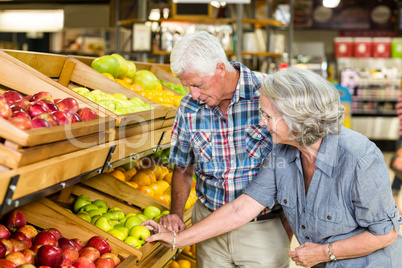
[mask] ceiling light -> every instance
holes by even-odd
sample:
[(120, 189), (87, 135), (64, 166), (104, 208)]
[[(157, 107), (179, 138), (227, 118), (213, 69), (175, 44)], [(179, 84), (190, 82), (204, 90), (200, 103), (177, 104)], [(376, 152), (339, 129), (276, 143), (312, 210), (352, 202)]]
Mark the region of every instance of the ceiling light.
[(0, 32), (57, 32), (63, 29), (64, 23), (64, 12), (61, 8), (57, 10), (8, 10), (0, 11)]
[(329, 8), (335, 8), (339, 5), (340, 1), (341, 0), (323, 0), (322, 3), (324, 7)]

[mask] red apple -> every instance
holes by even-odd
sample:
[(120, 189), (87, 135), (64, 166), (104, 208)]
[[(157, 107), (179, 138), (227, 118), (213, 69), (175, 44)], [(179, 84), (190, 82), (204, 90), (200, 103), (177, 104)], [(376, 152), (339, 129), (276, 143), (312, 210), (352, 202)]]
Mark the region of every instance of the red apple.
[(46, 107), (42, 104), (38, 103), (31, 103), (28, 107), (28, 114), (33, 118), (43, 113), (48, 113), (48, 111)]
[(78, 103), (74, 98), (69, 97), (64, 99), (56, 103), (56, 105), (60, 111), (64, 111), (68, 112), (75, 113), (77, 112), (79, 108), (79, 104)]
[(28, 96), (24, 96), (23, 99), (30, 101), (30, 100), (32, 97), (32, 95), (26, 95)]
[(7, 118), (11, 117), (12, 111), (10, 107), (5, 98), (1, 95), (0, 96), (0, 117)]
[(8, 260), (4, 259), (0, 259), (0, 267), (3, 268), (16, 268), (16, 265), (12, 262)]
[(27, 264), (23, 264), (16, 267), (17, 268), (36, 268), (33, 264), (25, 263)]
[(18, 128), (24, 130), (28, 130), (32, 128), (32, 124), (30, 119), (28, 119), (20, 117), (13, 117), (9, 119), (9, 122), (16, 126)]
[(54, 112), (59, 110), (58, 108), (54, 103), (50, 102), (51, 103), (47, 102), (45, 104), (46, 108), (50, 111), (48, 112)]
[(58, 120), (59, 121), (59, 125), (64, 125), (71, 124), (71, 115), (69, 113), (62, 111), (56, 111), (52, 113)]
[(15, 91), (11, 90), (4, 92), (3, 95), (9, 105), (19, 100), (23, 99), (23, 96), (19, 93)]
[(26, 217), (23, 212), (17, 209), (14, 210), (8, 213), (2, 218), (2, 222), (7, 229), (11, 232), (14, 232), (19, 228), (25, 225), (26, 225), (27, 221), (26, 222)]
[(76, 268), (72, 265), (63, 265), (59, 268)]
[(26, 260), (24, 254), (20, 252), (12, 252), (4, 257), (6, 258), (5, 259), (10, 261), (14, 263), (17, 266), (26, 263)]
[(33, 240), (36, 236), (38, 233), (37, 229), (32, 225), (27, 224), (19, 228), (17, 231), (18, 232), (24, 233), (29, 239)]
[(16, 111), (12, 113), (12, 118), (18, 117), (23, 118), (30, 120), (31, 118), (28, 113), (23, 110), (21, 111)]
[(13, 233), (11, 236), (11, 238), (25, 242), (25, 243), (28, 249), (29, 248), (32, 246), (32, 242), (31, 241), (24, 233), (20, 232), (16, 231), (18, 232)]
[(54, 235), (51, 232), (47, 231), (40, 231), (36, 236), (33, 241), (33, 245), (49, 245), (58, 246), (58, 241)]
[(84, 257), (80, 257), (73, 265), (74, 267), (79, 268), (96, 268), (96, 267), (93, 261), (89, 260), (89, 259)]
[(30, 100), (32, 102), (34, 102), (40, 100), (48, 100), (52, 102), (53, 102), (53, 98), (51, 94), (48, 92), (44, 91), (40, 91), (40, 92), (34, 94)]
[(78, 114), (74, 113), (69, 113), (71, 116), (71, 123), (80, 122), (84, 121), (82, 119)]
[(8, 239), (11, 235), (10, 231), (7, 228), (7, 227), (1, 224), (0, 225), (0, 238), (3, 238)]
[(72, 261), (67, 257), (69, 256), (63, 255), (63, 260), (61, 265), (64, 266), (70, 266), (72, 265)]
[(0, 240), (6, 247), (6, 251), (5, 255), (10, 254), (8, 253), (14, 252), (14, 246), (12, 242), (8, 239), (1, 238)]
[(98, 117), (98, 115), (92, 110), (90, 108), (84, 107), (85, 108), (80, 108), (77, 112), (77, 114), (81, 117), (83, 121), (87, 121), (95, 119), (99, 118)]
[(115, 264), (115, 266), (118, 266), (119, 265), (121, 261), (118, 256), (112, 253), (106, 253), (104, 254), (103, 254), (99, 257), (104, 258), (108, 258), (113, 260)]
[(106, 253), (110, 253), (111, 251), (111, 247), (109, 243), (103, 238), (99, 236), (94, 236), (92, 237), (91, 237), (86, 246), (87, 247), (91, 247), (95, 248), (99, 251), (101, 255)]
[(57, 268), (60, 267), (63, 261), (63, 254), (61, 249), (55, 246), (49, 245), (42, 245), (44, 246), (40, 247), (37, 253), (36, 258), (36, 265), (39, 266), (43, 265), (44, 266), (49, 266), (53, 268)]
[(14, 252), (19, 252), (24, 250), (28, 248), (26, 243), (25, 242), (21, 240), (17, 240), (13, 238), (8, 239), (11, 241), (14, 247)]
[(54, 228), (48, 228), (42, 231), (47, 231), (53, 234), (56, 238), (58, 240), (64, 237), (63, 236), (62, 234), (58, 229)]
[(12, 104), (10, 107), (12, 111), (12, 115), (17, 112), (25, 112), (25, 111), (22, 107), (18, 105)]
[(7, 249), (5, 245), (0, 241), (0, 259), (4, 257), (6, 254)]
[(82, 250), (85, 246), (85, 245), (81, 239), (77, 238), (74, 238), (70, 240), (75, 244), (75, 246), (78, 251)]
[(113, 260), (108, 258), (103, 258), (102, 257), (98, 258), (95, 262), (95, 264), (96, 268), (114, 268), (115, 266), (115, 264)]
[(76, 247), (75, 243), (71, 241), (71, 240), (64, 237), (63, 237), (59, 239), (58, 242), (59, 247), (61, 247), (63, 245), (69, 245), (75, 248), (76, 248)]
[(30, 121), (32, 125), (32, 128), (37, 128), (50, 127), (50, 123), (45, 120), (41, 118), (35, 118)]
[(65, 245), (61, 245), (60, 248), (62, 251), (64, 256), (67, 256), (71, 261), (73, 264), (79, 257), (79, 253), (77, 249), (75, 247), (68, 244), (63, 244)]
[(23, 253), (27, 263), (31, 264), (35, 264), (35, 261), (36, 253), (29, 249), (26, 249), (20, 252)]
[(42, 245), (32, 245), (30, 249), (31, 250), (32, 250), (36, 255), (39, 249)]
[(13, 103), (13, 105), (22, 107), (25, 110), (23, 111), (27, 111), (28, 106), (31, 104), (29, 101), (23, 98), (23, 99), (17, 101)]
[(40, 267), (36, 267), (39, 268), (53, 268), (49, 266), (38, 266)]
[(48, 122), (51, 125), (49, 126), (54, 126), (59, 125), (59, 123), (56, 117), (53, 115), (49, 113), (43, 113), (39, 115), (34, 118), (41, 118)]
[(95, 261), (96, 259), (100, 257), (100, 253), (96, 248), (90, 247), (86, 246), (88, 247), (86, 247), (79, 251), (79, 257), (85, 257), (91, 260), (91, 261)]

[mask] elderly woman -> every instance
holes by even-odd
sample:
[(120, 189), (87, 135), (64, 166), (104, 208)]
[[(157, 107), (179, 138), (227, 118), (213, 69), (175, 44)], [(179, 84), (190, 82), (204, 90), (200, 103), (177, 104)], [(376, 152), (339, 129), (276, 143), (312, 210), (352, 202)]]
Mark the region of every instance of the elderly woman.
[(276, 201), (280, 203), (300, 245), (293, 251), (289, 251), (288, 255), (298, 265), (305, 267), (366, 267), (400, 267), (402, 260), (402, 236), (398, 233), (400, 224), (399, 213), (392, 196), (388, 170), (381, 152), (374, 144), (362, 135), (341, 126), (343, 121), (344, 107), (340, 104), (338, 92), (332, 84), (313, 72), (306, 70), (291, 68), (272, 75), (264, 80), (261, 98), (261, 120), (260, 124), (268, 128), (276, 145), (264, 163), (264, 167), (239, 198), (225, 205), (200, 222), (177, 234), (169, 231), (153, 221), (143, 223), (156, 234), (148, 238), (147, 241), (159, 240), (166, 246), (181, 248), (229, 231), (244, 225), (257, 215), (265, 207), (273, 207)]

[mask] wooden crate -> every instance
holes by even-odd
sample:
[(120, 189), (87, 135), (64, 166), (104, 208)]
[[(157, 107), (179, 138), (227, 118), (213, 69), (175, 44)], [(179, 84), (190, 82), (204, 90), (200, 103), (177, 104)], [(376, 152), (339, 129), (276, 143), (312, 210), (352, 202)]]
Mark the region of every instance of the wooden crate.
[[(33, 73), (41, 79), (53, 85), (57, 84), (60, 89), (79, 100), (85, 102), (93, 108), (103, 110), (106, 114), (116, 119), (116, 126), (135, 124), (142, 122), (147, 122), (152, 125), (154, 119), (165, 118), (167, 110), (102, 75), (94, 70), (89, 66), (81, 61), (69, 56), (43, 53), (26, 52), (7, 50), (0, 51), (0, 56), (9, 60), (23, 68), (28, 70)], [(81, 86), (93, 90), (97, 89), (109, 94), (118, 93), (123, 93), (129, 98), (137, 97), (141, 99), (145, 102), (151, 104), (155, 109), (151, 110), (122, 115), (118, 115), (103, 108), (75, 92), (70, 89)], [(57, 80), (56, 83), (53, 79)]]
[(72, 213), (57, 205), (51, 201), (45, 198), (43, 198), (18, 208), (20, 210), (25, 214), (28, 223), (35, 226), (40, 229), (55, 228), (59, 230), (63, 235), (65, 237), (71, 239), (78, 238), (86, 244), (92, 236), (100, 236), (108, 240), (112, 250), (112, 253), (118, 256), (122, 261), (118, 268), (133, 267), (137, 261), (137, 257), (130, 252), (126, 247), (123, 247), (113, 239), (110, 239), (92, 228), (88, 228), (79, 221), (73, 217)]
[[(0, 164), (9, 168), (15, 168), (50, 158), (56, 156), (83, 149), (115, 139), (114, 138), (114, 131), (115, 119), (99, 110), (94, 110), (100, 115), (98, 119), (60, 126), (55, 126), (47, 128), (33, 129), (24, 131), (19, 129), (15, 126), (4, 119), (0, 117), (0, 136), (2, 139), (0, 142)], [(2, 57), (0, 57), (0, 93), (9, 90), (14, 90), (26, 95), (32, 95), (40, 91), (46, 91), (52, 94), (53, 98), (66, 98), (71, 96), (65, 92), (39, 78), (27, 70), (18, 66)], [(92, 107), (77, 98), (80, 107)], [(50, 143), (56, 149), (48, 149)]]
[[(59, 208), (63, 207), (71, 209), (76, 197), (83, 194), (87, 195), (91, 200), (102, 199), (108, 204), (108, 207), (119, 207), (125, 214), (130, 213), (142, 213), (142, 209), (135, 206), (135, 203), (130, 205), (126, 202), (117, 198), (119, 197), (109, 195), (90, 187), (86, 184), (81, 183), (62, 190), (56, 202), (48, 200), (47, 206), (54, 208)], [(147, 243), (139, 249), (133, 247), (104, 231), (90, 223), (87, 222), (74, 214), (68, 213), (63, 213), (66, 215), (72, 220), (78, 223), (87, 229), (91, 230), (109, 241), (113, 241), (115, 244), (124, 249), (131, 254), (136, 256), (138, 260), (145, 258), (149, 255), (156, 249), (162, 245), (159, 242)], [(91, 180), (99, 179), (103, 177), (113, 177), (108, 174), (104, 174), (95, 177)]]
[(107, 143), (59, 156), (14, 169), (0, 172), (0, 199), (1, 201), (5, 200), (6, 194), (12, 177), (19, 175), (18, 183), (16, 184), (16, 188), (13, 190), (12, 201), (31, 195), (43, 189), (60, 185), (60, 189), (64, 187), (62, 183), (70, 179), (103, 167), (104, 164), (109, 154), (111, 143)]

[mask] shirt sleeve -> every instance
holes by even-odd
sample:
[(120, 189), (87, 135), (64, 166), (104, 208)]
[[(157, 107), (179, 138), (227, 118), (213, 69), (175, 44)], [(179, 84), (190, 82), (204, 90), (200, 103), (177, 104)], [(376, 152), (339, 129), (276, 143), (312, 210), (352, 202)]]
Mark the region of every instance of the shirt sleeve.
[(261, 169), (257, 175), (248, 185), (244, 193), (248, 195), (255, 200), (261, 204), (265, 207), (272, 208), (275, 204), (277, 192), (276, 182), (275, 178), (276, 164), (276, 151), (274, 145), (274, 148), (264, 161)]
[(356, 169), (356, 179), (352, 188), (351, 195), (352, 201), (354, 205), (356, 221), (360, 226), (368, 228), (369, 232), (375, 235), (382, 235), (390, 233), (393, 229), (399, 230), (400, 226), (398, 220), (399, 213), (392, 195), (388, 170), (382, 154), (378, 148), (371, 148), (368, 152), (358, 163)]
[(171, 141), (170, 146), (170, 153), (169, 162), (170, 162), (179, 166), (184, 167), (191, 165), (195, 163), (193, 151), (190, 145), (190, 140), (191, 136), (189, 130), (188, 123), (185, 115), (180, 107), (176, 114), (174, 123), (172, 129)]

